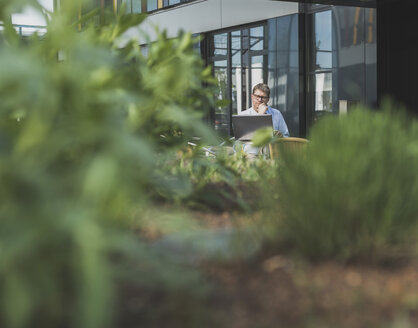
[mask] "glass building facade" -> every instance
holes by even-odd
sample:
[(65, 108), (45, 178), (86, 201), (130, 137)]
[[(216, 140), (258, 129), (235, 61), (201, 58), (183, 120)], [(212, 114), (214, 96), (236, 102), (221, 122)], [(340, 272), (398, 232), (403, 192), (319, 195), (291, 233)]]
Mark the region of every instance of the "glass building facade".
[(205, 39), (207, 43), (208, 53), (207, 61), (213, 66), (214, 75), (218, 83), (218, 90), (217, 99), (223, 104), (227, 101), (228, 105), (222, 105), (215, 108), (214, 128), (225, 134), (231, 134), (231, 115), (239, 113), (250, 106), (251, 100), (251, 85), (258, 83), (266, 79), (268, 74), (267, 65), (268, 52), (266, 36), (267, 24), (263, 24), (238, 28), (220, 32), (209, 33)]
[(206, 61), (213, 66), (213, 71), (218, 83), (218, 92), (215, 97), (223, 104), (214, 109), (214, 128), (225, 134), (232, 134), (231, 117), (252, 106), (251, 101), (251, 88), (259, 82), (267, 83), (272, 90), (269, 105), (280, 110), (288, 125), (291, 136), (306, 136), (310, 126), (324, 115), (346, 113), (351, 104), (366, 104), (373, 107), (377, 102), (376, 19), (376, 9), (357, 7), (318, 5), (303, 5), (303, 15), (297, 14), (273, 18), (257, 24), (206, 33), (205, 38), (207, 50)]
[[(216, 130), (225, 135), (232, 135), (232, 116), (252, 106), (251, 101), (252, 86), (263, 81), (270, 86), (271, 92), (269, 105), (280, 110), (286, 121), (291, 136), (306, 137), (311, 126), (323, 116), (345, 114), (352, 104), (365, 104), (374, 107), (377, 103), (377, 13), (375, 8), (367, 8), (363, 6), (347, 6), (322, 4), (300, 3), (293, 14), (287, 14), (255, 22), (251, 22), (222, 29), (207, 30), (198, 34), (204, 36), (200, 48), (202, 56), (207, 64), (211, 66), (218, 85), (217, 93), (213, 96), (219, 101), (210, 116), (210, 120)], [(118, 7), (125, 3), (128, 12), (135, 13), (156, 11), (194, 1), (185, 0), (114, 0)], [(174, 16), (174, 11), (168, 11), (170, 17)], [(200, 6), (206, 2), (197, 2)], [(187, 11), (194, 6), (188, 6)]]

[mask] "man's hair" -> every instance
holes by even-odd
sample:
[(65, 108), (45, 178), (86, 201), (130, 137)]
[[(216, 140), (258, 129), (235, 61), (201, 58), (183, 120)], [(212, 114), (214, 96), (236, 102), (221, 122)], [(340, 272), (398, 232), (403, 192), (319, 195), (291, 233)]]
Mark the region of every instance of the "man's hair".
[(268, 85), (264, 83), (259, 83), (257, 84), (253, 87), (253, 89), (252, 93), (254, 94), (256, 90), (260, 90), (266, 94), (268, 98), (270, 95), (270, 89)]

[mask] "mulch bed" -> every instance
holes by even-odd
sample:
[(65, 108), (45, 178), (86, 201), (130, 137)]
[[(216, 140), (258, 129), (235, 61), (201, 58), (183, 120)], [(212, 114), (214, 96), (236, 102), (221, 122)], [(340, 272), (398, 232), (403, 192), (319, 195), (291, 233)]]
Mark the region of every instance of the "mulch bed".
[[(251, 260), (230, 262), (208, 261), (200, 265), (204, 277), (212, 287), (211, 292), (203, 298), (194, 297), (192, 289), (185, 293), (174, 293), (169, 296), (163, 291), (131, 289), (129, 285), (124, 290), (121, 302), (122, 313), (115, 327), (171, 327), (217, 327), (240, 328), (270, 327), (291, 328), (366, 328), (381, 327), (396, 328), (418, 327), (418, 263), (405, 263), (389, 266), (379, 266), (366, 263), (345, 265), (335, 262), (310, 263), (298, 261), (283, 254), (270, 252)], [(247, 218), (225, 211), (216, 213), (192, 211), (193, 216), (209, 229), (220, 229), (245, 224)]]
[(282, 255), (275, 255), (257, 262), (216, 265), (212, 264), (205, 267), (205, 271), (218, 287), (213, 304), (216, 310), (227, 322), (226, 327), (340, 327), (355, 328), (385, 327), (389, 324), (405, 320), (410, 320), (410, 327), (418, 327), (418, 266), (412, 265), (390, 269), (386, 268), (372, 267), (365, 265), (347, 266), (332, 262), (316, 264), (296, 264)]

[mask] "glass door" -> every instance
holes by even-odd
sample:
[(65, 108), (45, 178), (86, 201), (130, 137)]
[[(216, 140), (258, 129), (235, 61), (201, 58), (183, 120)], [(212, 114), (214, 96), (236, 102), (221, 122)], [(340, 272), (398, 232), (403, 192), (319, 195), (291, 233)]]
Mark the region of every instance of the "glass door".
[(217, 82), (217, 93), (215, 97), (219, 102), (215, 108), (214, 123), (214, 127), (222, 133), (228, 134), (230, 123), (229, 106), (224, 104), (226, 99), (230, 99), (229, 78), (230, 62), (229, 57), (229, 33), (221, 33), (213, 35), (211, 47), (211, 56), (214, 76)]
[(215, 96), (220, 105), (215, 108), (214, 123), (215, 129), (226, 135), (232, 135), (231, 116), (251, 107), (251, 90), (253, 85), (267, 80), (267, 51), (265, 27), (264, 25), (235, 29), (224, 32), (210, 33), (207, 39), (209, 43), (209, 51), (208, 62), (213, 66), (213, 72), (218, 84), (217, 94)]

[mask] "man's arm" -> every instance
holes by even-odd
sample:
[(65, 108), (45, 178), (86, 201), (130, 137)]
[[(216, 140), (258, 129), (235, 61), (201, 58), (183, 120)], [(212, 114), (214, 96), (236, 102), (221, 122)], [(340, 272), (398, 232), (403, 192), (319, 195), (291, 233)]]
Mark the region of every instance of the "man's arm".
[(279, 111), (279, 123), (278, 121), (279, 128), (278, 126), (280, 132), (282, 133), (284, 137), (289, 137), (289, 133), (287, 125), (282, 114)]
[(274, 129), (280, 131), (284, 137), (289, 137), (289, 133), (288, 128), (283, 116), (280, 111), (276, 109), (272, 109), (273, 119), (273, 125)]
[(279, 121), (279, 131), (281, 131), (281, 133), (282, 133), (284, 137), (289, 137), (289, 133), (287, 125), (283, 117), (283, 115)]

